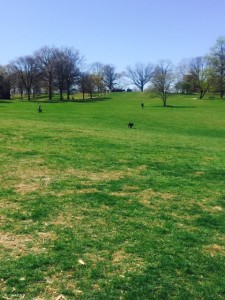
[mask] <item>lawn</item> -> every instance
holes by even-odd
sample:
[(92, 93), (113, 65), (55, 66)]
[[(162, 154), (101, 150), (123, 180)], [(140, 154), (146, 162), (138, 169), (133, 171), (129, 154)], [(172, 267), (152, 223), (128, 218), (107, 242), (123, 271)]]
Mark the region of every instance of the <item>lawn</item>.
[[(109, 93), (93, 100), (69, 102), (49, 102), (42, 98), (43, 113), (37, 113), (37, 102), (19, 101), (0, 101), (0, 260), (0, 299), (89, 299), (116, 299), (125, 300), (148, 299), (225, 299), (225, 137), (225, 100), (213, 99), (200, 100), (194, 95), (173, 95), (168, 100), (169, 107), (163, 108), (160, 100), (141, 93)], [(134, 129), (126, 127), (129, 122), (134, 122)], [(146, 105), (141, 108), (142, 101)]]

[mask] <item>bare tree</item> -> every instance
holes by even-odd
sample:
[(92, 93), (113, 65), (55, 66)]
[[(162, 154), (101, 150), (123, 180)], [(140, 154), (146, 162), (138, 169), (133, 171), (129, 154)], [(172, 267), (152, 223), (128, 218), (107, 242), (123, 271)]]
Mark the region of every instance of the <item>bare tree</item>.
[(128, 66), (126, 72), (126, 77), (128, 77), (135, 86), (142, 92), (143, 92), (144, 88), (145, 85), (150, 82), (151, 78), (152, 78), (154, 69), (153, 65), (149, 63), (145, 65), (146, 64), (141, 63), (137, 63), (134, 67)]
[(161, 61), (155, 68), (151, 81), (151, 88), (150, 90), (154, 92), (163, 102), (163, 106), (166, 107), (167, 105), (167, 99), (170, 93), (170, 89), (172, 84), (174, 80), (174, 76), (173, 69), (171, 62), (167, 61)]
[(116, 80), (120, 78), (121, 76), (121, 75), (115, 72), (115, 66), (110, 65), (106, 64), (108, 65), (104, 65), (103, 70), (103, 80), (107, 88), (108, 88), (111, 92), (114, 87), (116, 83)]
[(50, 48), (46, 46), (45, 46), (35, 52), (35, 57), (37, 61), (37, 63), (40, 69), (42, 82), (47, 87), (49, 100), (51, 100), (53, 95), (54, 82), (55, 70), (55, 54), (57, 51), (57, 49), (53, 47), (54, 48)]
[(9, 66), (0, 66), (0, 98), (6, 99), (10, 99), (11, 94), (10, 89), (11, 91), (12, 79), (12, 78)]
[(54, 63), (55, 67), (55, 76), (56, 84), (59, 90), (60, 94), (60, 100), (64, 99), (63, 98), (63, 91), (66, 90), (67, 92), (67, 99), (69, 99), (70, 91), (71, 88), (78, 78), (80, 72), (78, 66), (81, 61), (79, 54), (79, 52), (70, 48), (67, 48), (63, 49), (57, 49), (57, 50), (55, 54), (55, 59)]
[(189, 68), (190, 60), (188, 59), (183, 59), (177, 66), (175, 72), (176, 80), (175, 89), (177, 90), (178, 94), (179, 92), (183, 94), (188, 93), (196, 92), (196, 86), (195, 81), (189, 72)]
[(69, 99), (72, 86), (76, 83), (80, 74), (80, 70), (79, 67), (81, 63), (82, 59), (79, 54), (78, 50), (74, 50), (73, 48), (66, 48), (64, 49), (65, 61), (65, 71), (66, 73), (65, 80), (67, 95), (67, 99)]
[(79, 77), (78, 82), (79, 90), (82, 92), (83, 96), (83, 101), (85, 97), (86, 87), (86, 75), (88, 74), (84, 73), (81, 73)]
[(95, 79), (97, 86), (97, 90), (98, 92), (102, 92), (105, 91), (105, 84), (103, 80), (104, 70), (104, 66), (103, 64), (99, 62), (94, 62), (90, 67), (90, 73), (94, 75), (95, 75)]
[(38, 78), (39, 72), (35, 58), (32, 56), (25, 56), (19, 58), (12, 63), (13, 67), (15, 71), (22, 81), (24, 85), (28, 95), (28, 99), (30, 102), (31, 98), (32, 88), (33, 88), (35, 81)]
[(223, 98), (225, 93), (225, 37), (222, 37), (218, 38), (215, 45), (211, 50), (211, 52), (209, 56), (209, 61), (211, 66), (212, 66), (214, 73), (214, 82), (216, 86), (216, 91), (220, 92), (220, 97)]
[(96, 63), (91, 64), (89, 70), (91, 73), (101, 76), (103, 76), (104, 70), (104, 66), (103, 64), (99, 62), (94, 62)]
[(208, 91), (209, 89), (212, 76), (212, 73), (210, 68), (209, 67), (208, 59), (205, 57), (195, 57), (190, 60), (189, 69), (189, 73), (192, 77), (196, 84), (199, 90), (199, 98), (202, 99)]
[(101, 79), (98, 75), (86, 73), (82, 73), (78, 82), (78, 83), (80, 90), (83, 94), (83, 100), (84, 98), (85, 93), (88, 93), (90, 96), (92, 100), (93, 97), (93, 93), (96, 91), (100, 91), (98, 90), (99, 86), (99, 81), (101, 81)]

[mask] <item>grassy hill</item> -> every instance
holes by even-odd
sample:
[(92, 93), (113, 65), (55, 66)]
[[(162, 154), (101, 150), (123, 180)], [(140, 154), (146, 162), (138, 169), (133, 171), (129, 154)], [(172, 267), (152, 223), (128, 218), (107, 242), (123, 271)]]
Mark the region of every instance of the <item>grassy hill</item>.
[[(59, 103), (42, 100), (43, 113), (37, 113), (37, 102), (17, 101), (0, 101), (0, 243), (0, 299), (195, 299), (225, 299), (225, 260), (225, 186), (224, 182), (225, 168), (225, 102), (221, 100), (199, 100), (194, 96), (173, 95), (168, 101), (169, 107), (163, 108), (160, 100), (141, 93), (113, 93), (92, 100)], [(134, 129), (126, 127), (129, 122), (134, 122)], [(142, 101), (146, 105), (141, 108)]]

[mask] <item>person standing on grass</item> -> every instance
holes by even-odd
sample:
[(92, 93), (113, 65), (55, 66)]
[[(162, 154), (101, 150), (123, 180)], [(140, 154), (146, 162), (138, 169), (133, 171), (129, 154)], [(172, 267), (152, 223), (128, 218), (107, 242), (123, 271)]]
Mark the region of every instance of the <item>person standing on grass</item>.
[(142, 101), (141, 106), (143, 110), (144, 107), (144, 103)]
[(40, 103), (38, 103), (38, 111), (39, 113), (43, 111), (42, 110)]

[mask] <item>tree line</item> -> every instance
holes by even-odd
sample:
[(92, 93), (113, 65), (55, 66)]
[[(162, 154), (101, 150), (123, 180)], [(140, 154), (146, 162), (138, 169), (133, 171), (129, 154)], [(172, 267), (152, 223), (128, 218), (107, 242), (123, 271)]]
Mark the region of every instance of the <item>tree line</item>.
[(62, 48), (44, 46), (31, 55), (19, 57), (5, 66), (0, 66), (0, 98), (9, 99), (13, 93), (19, 93), (23, 97), (24, 91), (27, 95), (29, 100), (36, 95), (42, 92), (47, 93), (50, 101), (55, 92), (59, 93), (61, 101), (65, 92), (69, 100), (74, 90), (82, 92), (84, 97), (84, 93), (89, 93), (92, 98), (94, 92), (102, 92), (118, 90), (118, 82), (124, 77), (128, 78), (130, 82), (139, 90), (143, 92), (146, 86), (148, 86), (147, 90), (153, 92), (162, 99), (164, 107), (168, 96), (172, 90), (181, 93), (199, 93), (200, 100), (209, 92), (219, 94), (222, 99), (225, 93), (225, 37), (220, 37), (207, 55), (192, 58), (183, 60), (178, 66), (174, 67), (170, 61), (161, 61), (155, 65), (151, 63), (138, 63), (133, 66), (128, 66), (124, 72), (120, 73), (116, 72), (116, 67), (111, 64), (93, 63), (86, 71), (82, 71), (83, 59), (78, 50), (66, 47)]

